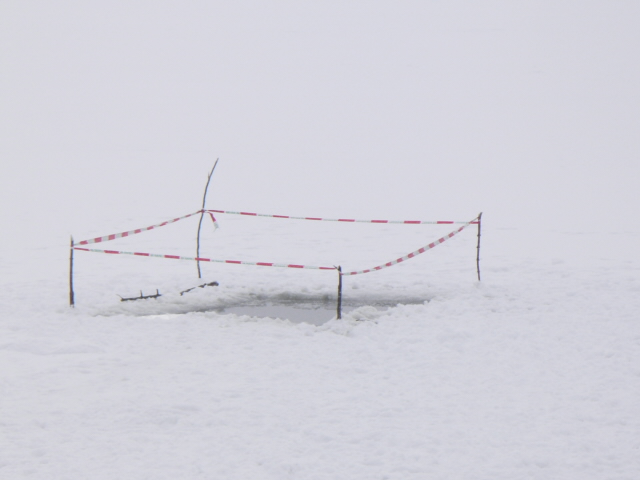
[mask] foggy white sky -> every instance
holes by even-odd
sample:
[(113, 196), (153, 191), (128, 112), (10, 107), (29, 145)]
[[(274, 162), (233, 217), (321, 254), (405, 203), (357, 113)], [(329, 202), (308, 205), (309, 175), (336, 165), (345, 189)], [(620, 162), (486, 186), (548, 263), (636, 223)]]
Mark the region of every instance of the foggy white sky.
[(162, 218), (197, 210), (206, 174), (216, 157), (222, 158), (212, 185), (211, 206), (269, 213), (467, 219), (482, 211), (494, 225), (586, 230), (638, 228), (636, 191), (640, 170), (640, 62), (639, 3), (634, 1), (414, 2), (148, 2), (32, 2), (0, 1), (0, 135), (2, 220), (24, 231), (34, 222), (69, 233), (106, 218), (148, 219), (150, 211)]

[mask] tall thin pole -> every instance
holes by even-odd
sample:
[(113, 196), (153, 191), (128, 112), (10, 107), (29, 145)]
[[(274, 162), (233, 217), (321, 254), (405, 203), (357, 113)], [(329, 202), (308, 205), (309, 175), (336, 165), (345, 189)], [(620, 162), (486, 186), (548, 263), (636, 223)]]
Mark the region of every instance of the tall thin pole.
[(478, 216), (477, 218), (478, 222), (478, 230), (477, 239), (478, 237), (477, 246), (477, 259), (476, 257), (477, 273), (478, 281), (481, 281), (480, 268), (480, 250), (481, 228), (481, 223), (482, 211)]
[(73, 237), (71, 237), (70, 242), (70, 259), (69, 282), (69, 303), (72, 308), (75, 304), (74, 298), (73, 277), (73, 271), (74, 249), (74, 244)]
[[(210, 181), (219, 159), (218, 157), (215, 163), (210, 173), (209, 173), (203, 197), (202, 206), (202, 210), (201, 215), (198, 226), (197, 237), (197, 247), (196, 258), (200, 258), (200, 237), (201, 227), (204, 215), (204, 211), (205, 207), (207, 194)], [(197, 262), (198, 277), (202, 279), (200, 266), (200, 262), (198, 259)]]
[(341, 266), (337, 267), (339, 278), (338, 288), (337, 309), (337, 319), (342, 319), (341, 315), (342, 293), (342, 273)]

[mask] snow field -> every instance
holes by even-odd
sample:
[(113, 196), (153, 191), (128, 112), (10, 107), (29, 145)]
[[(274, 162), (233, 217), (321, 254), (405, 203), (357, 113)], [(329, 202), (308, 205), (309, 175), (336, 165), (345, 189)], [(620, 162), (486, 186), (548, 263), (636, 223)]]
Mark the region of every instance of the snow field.
[[(637, 320), (639, 283), (635, 267), (613, 260), (584, 268), (559, 261), (528, 259), (509, 265), (497, 258), (485, 259), (485, 281), (478, 285), (462, 267), (470, 253), (452, 250), (450, 276), (433, 279), (418, 261), (369, 275), (374, 294), (423, 293), (427, 301), (419, 305), (398, 305), (385, 312), (366, 306), (320, 327), (280, 320), (195, 311), (224, 298), (245, 298), (255, 285), (241, 285), (253, 276), (267, 275), (255, 290), (275, 296), (297, 289), (312, 296), (335, 294), (333, 278), (326, 288), (319, 279), (310, 289), (281, 274), (281, 270), (234, 266), (235, 284), (226, 287), (220, 270), (221, 288), (198, 289), (193, 296), (123, 304), (113, 299), (68, 310), (60, 299), (47, 306), (63, 289), (46, 283), (43, 303), (25, 302), (32, 294), (21, 288), (11, 309), (4, 305), (0, 364), (4, 365), (2, 381), (2, 472), (9, 478), (227, 478), (417, 478), (593, 478), (633, 479), (638, 469), (640, 330)], [(437, 267), (437, 255), (447, 253), (443, 248), (421, 256), (427, 265)], [(179, 300), (195, 310), (187, 313), (169, 313)], [(347, 283), (347, 295), (364, 294)], [(423, 274), (394, 274), (415, 267)], [(305, 280), (324, 277), (317, 272), (305, 273)], [(156, 281), (161, 270), (151, 269)]]

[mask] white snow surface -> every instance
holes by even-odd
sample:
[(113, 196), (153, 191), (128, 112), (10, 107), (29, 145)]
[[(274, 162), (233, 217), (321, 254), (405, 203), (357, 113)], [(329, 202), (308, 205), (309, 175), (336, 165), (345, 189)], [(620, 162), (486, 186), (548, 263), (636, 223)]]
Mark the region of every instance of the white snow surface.
[[(524, 235), (492, 227), (488, 215), (484, 235), (483, 282), (475, 281), (475, 230), (468, 231), (422, 256), (384, 271), (344, 279), (344, 299), (360, 299), (364, 306), (319, 326), (289, 320), (218, 314), (211, 308), (223, 301), (239, 304), (257, 295), (276, 300), (286, 295), (302, 302), (335, 297), (337, 280), (334, 272), (304, 272), (264, 267), (203, 265), (206, 280), (217, 279), (222, 285), (178, 296), (170, 287), (198, 285), (193, 263), (154, 259), (124, 258), (76, 251), (76, 309), (66, 306), (65, 271), (47, 279), (6, 282), (1, 310), (2, 428), (0, 471), (3, 478), (153, 478), (368, 479), (471, 478), (494, 479), (531, 478), (634, 479), (640, 468), (638, 445), (640, 422), (640, 286), (637, 261), (617, 260), (573, 262), (570, 258), (520, 258), (498, 253), (492, 243), (518, 243)], [(288, 240), (323, 227), (307, 222), (220, 218), (221, 230), (208, 236), (209, 248), (236, 227), (271, 221)], [(161, 299), (126, 303), (117, 300), (128, 270), (138, 283), (160, 284)], [(397, 237), (434, 235), (423, 227), (398, 226)], [(306, 243), (315, 251), (337, 251), (336, 238)], [(273, 253), (290, 254), (292, 249), (262, 233)], [(231, 243), (238, 252), (253, 252), (255, 243), (248, 235), (245, 241)], [(365, 305), (378, 297), (395, 306), (385, 311)], [(368, 244), (367, 255), (384, 261), (386, 253)], [(152, 250), (153, 231), (135, 239)], [(402, 304), (403, 300), (421, 298), (422, 304)], [(47, 249), (48, 254), (67, 252), (62, 247)], [(353, 225), (338, 225), (343, 229), (364, 229)], [(22, 262), (14, 261), (14, 279)]]
[[(30, 2), (3, 0), (0, 7), (0, 480), (224, 479), (359, 480), (637, 480), (640, 470), (640, 267), (637, 180), (640, 176), (639, 2), (520, 1), (292, 2), (202, 2)], [(482, 211), (481, 283), (475, 278), (476, 230), (473, 226), (427, 253), (382, 271), (344, 278), (344, 302), (354, 310), (319, 325), (307, 323), (300, 313), (284, 319), (224, 313), (225, 308), (262, 304), (335, 305), (338, 279), (336, 272), (203, 263), (200, 280), (193, 262), (76, 251), (74, 269), (76, 308), (68, 306), (69, 235), (77, 241), (155, 224), (200, 209), (206, 173), (219, 158), (206, 207), (295, 216), (469, 221)], [(453, 226), (344, 224), (220, 215), (218, 231), (204, 218), (201, 255), (215, 259), (339, 266), (348, 271), (373, 267), (406, 255), (454, 230)], [(197, 216), (156, 230), (102, 244), (96, 248), (194, 256)], [(122, 303), (119, 299), (157, 291), (160, 298)], [(180, 295), (180, 291), (214, 280), (221, 284)]]

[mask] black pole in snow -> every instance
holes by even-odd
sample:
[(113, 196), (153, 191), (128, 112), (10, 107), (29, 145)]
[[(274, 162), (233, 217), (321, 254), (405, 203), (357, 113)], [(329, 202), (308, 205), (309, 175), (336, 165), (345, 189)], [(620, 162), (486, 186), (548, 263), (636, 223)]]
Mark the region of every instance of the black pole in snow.
[[(210, 173), (209, 173), (203, 197), (202, 206), (202, 210), (201, 215), (198, 226), (197, 237), (197, 245), (196, 258), (200, 258), (200, 238), (201, 226), (203, 219), (206, 200), (209, 184), (213, 173), (215, 169), (218, 162), (219, 158), (217, 158), (215, 163)], [(202, 279), (201, 275), (200, 262), (198, 259), (197, 262), (198, 277)]]
[(477, 218), (478, 222), (478, 231), (477, 238), (478, 236), (477, 249), (477, 256), (476, 260), (477, 268), (477, 273), (478, 281), (481, 281), (480, 268), (480, 250), (481, 228), (481, 223), (482, 211), (478, 216)]
[(342, 319), (341, 314), (342, 292), (342, 279), (341, 266), (337, 267), (339, 278), (338, 289), (337, 310), (337, 319)]
[(73, 277), (73, 271), (74, 249), (74, 244), (73, 237), (71, 237), (70, 242), (70, 259), (69, 282), (69, 303), (72, 308), (75, 304), (74, 298)]

